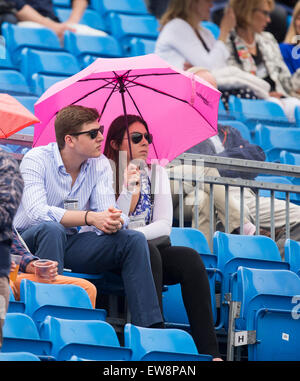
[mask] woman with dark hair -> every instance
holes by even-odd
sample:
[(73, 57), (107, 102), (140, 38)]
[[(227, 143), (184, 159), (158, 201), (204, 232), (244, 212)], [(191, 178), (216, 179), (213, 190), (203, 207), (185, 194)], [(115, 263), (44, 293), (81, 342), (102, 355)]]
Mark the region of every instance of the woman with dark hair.
[[(191, 327), (191, 332), (199, 353), (212, 355), (215, 360), (220, 360), (220, 356), (213, 323), (209, 284), (205, 267), (199, 254), (191, 248), (171, 246), (169, 236), (171, 231), (173, 210), (169, 179), (166, 170), (162, 167), (157, 165), (153, 166), (146, 164), (149, 146), (152, 142), (152, 136), (149, 132), (147, 124), (143, 119), (135, 115), (127, 115), (128, 129), (127, 131), (125, 116), (120, 116), (113, 121), (108, 131), (104, 151), (104, 155), (114, 163), (117, 175), (117, 186), (118, 204), (125, 213), (126, 206), (122, 207), (129, 199), (128, 210), (130, 221), (129, 228), (140, 231), (146, 236), (149, 246), (152, 271), (160, 304), (162, 311), (162, 286), (180, 283), (184, 303)], [(125, 160), (118, 160), (123, 151)]]

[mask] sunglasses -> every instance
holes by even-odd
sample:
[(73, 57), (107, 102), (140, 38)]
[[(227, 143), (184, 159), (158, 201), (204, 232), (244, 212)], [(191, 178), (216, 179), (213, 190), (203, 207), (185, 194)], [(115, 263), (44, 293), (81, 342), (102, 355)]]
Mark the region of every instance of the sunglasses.
[(103, 135), (104, 131), (104, 127), (102, 124), (100, 127), (96, 129), (92, 129), (87, 131), (77, 132), (79, 133), (75, 133), (69, 134), (73, 136), (78, 136), (83, 134), (87, 134), (89, 135), (91, 139), (95, 139), (97, 136), (99, 132)]
[(133, 144), (137, 144), (141, 142), (143, 138), (144, 137), (150, 145), (153, 141), (153, 137), (152, 134), (146, 133), (143, 134), (139, 132), (135, 132), (130, 135), (131, 141)]

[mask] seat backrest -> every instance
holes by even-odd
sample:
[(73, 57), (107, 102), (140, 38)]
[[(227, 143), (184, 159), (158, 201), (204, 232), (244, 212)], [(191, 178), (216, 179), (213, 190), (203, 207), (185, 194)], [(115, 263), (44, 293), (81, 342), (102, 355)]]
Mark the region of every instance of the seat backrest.
[(136, 56), (154, 53), (155, 49), (155, 44), (156, 44), (155, 40), (142, 38), (135, 38), (135, 37), (130, 40), (129, 47), (129, 55), (132, 56)]
[(300, 153), (300, 147), (298, 143), (300, 136), (300, 129), (296, 128), (274, 127), (260, 124), (256, 126), (255, 133), (255, 143), (259, 145), (263, 149), (266, 154), (268, 161), (279, 161), (280, 155), (280, 150), (286, 150)]
[[(300, 279), (294, 272), (287, 270), (254, 269), (253, 269), (240, 266), (237, 272), (237, 288), (239, 297), (238, 298), (241, 302), (241, 318), (249, 318), (250, 308), (252, 308), (252, 313), (258, 310), (259, 307), (274, 307), (277, 297), (277, 302), (280, 301), (285, 304), (283, 299), (289, 299), (287, 306), (292, 310), (294, 306), (291, 301), (295, 296), (300, 295)], [(269, 299), (269, 304), (265, 301)], [(260, 302), (257, 298), (260, 297)]]
[(40, 28), (32, 28), (15, 25), (8, 23), (4, 23), (2, 26), (2, 33), (6, 41), (7, 47), (11, 55), (12, 59), (15, 64), (19, 64), (19, 54), (21, 50), (25, 47), (48, 50), (62, 51), (59, 39), (55, 33), (50, 29), (42, 27)]
[(23, 279), (20, 288), (20, 299), (26, 304), (26, 311), (31, 317), (38, 308), (45, 306), (55, 306), (83, 308), (92, 309), (92, 305), (89, 297), (87, 293), (83, 288), (76, 285), (66, 284), (36, 283), (27, 279)]
[(41, 51), (32, 49), (24, 48), (21, 53), (21, 71), (24, 75), (30, 84), (33, 74), (38, 73), (50, 75), (63, 76), (70, 76), (80, 71), (80, 67), (76, 59), (72, 54), (65, 52), (59, 52)]
[(40, 96), (50, 87), (54, 84), (58, 82), (68, 78), (68, 76), (63, 76), (47, 75), (36, 73), (32, 75), (31, 84), (31, 92), (37, 96)]
[(131, 348), (133, 352), (132, 359), (134, 361), (138, 361), (145, 355), (150, 352), (155, 351), (176, 353), (197, 354), (198, 352), (195, 344), (190, 334), (184, 330), (176, 329), (155, 329), (139, 327), (131, 324), (125, 324), (124, 334), (125, 346)]
[(113, 0), (115, 1), (107, 0), (91, 0), (91, 6), (102, 14), (106, 14), (109, 12), (115, 12), (131, 14), (149, 14), (145, 3), (143, 0)]
[(202, 27), (206, 28), (207, 29), (212, 33), (216, 40), (217, 39), (218, 39), (220, 32), (220, 27), (218, 25), (211, 21), (202, 21), (201, 23)]
[(100, 57), (121, 57), (122, 53), (121, 47), (116, 39), (112, 36), (92, 36), (82, 35), (74, 33), (67, 31), (64, 36), (64, 48), (77, 57), (88, 54), (93, 55)]
[(7, 93), (11, 95), (31, 95), (31, 92), (25, 78), (21, 72), (14, 70), (7, 70), (3, 69), (5, 70), (0, 70), (0, 92), (3, 93)]
[(40, 361), (39, 357), (29, 352), (12, 352), (8, 353), (0, 353), (0, 361)]
[(291, 239), (287, 239), (285, 243), (285, 261), (289, 263), (290, 267), (290, 270), (296, 273), (300, 276), (300, 243), (296, 241)]
[(34, 96), (29, 96), (23, 95), (25, 96), (15, 96), (16, 99), (24, 106), (30, 111), (34, 114), (34, 105), (38, 99), (38, 97)]
[(66, 345), (75, 343), (80, 344), (99, 345), (103, 345), (115, 347), (121, 347), (114, 328), (109, 323), (98, 320), (73, 320), (56, 318), (48, 315), (40, 327), (40, 334), (42, 339), (51, 341), (53, 344), (53, 356), (57, 357), (60, 350)]
[(289, 151), (284, 150), (280, 152), (280, 163), (284, 164), (293, 165), (300, 165), (300, 153), (289, 152)]
[[(269, 182), (269, 183), (293, 185), (292, 181), (287, 178), (288, 177), (280, 176), (274, 176), (260, 175), (255, 178), (255, 181), (264, 182)], [(259, 191), (259, 195), (263, 197), (270, 197), (272, 191), (264, 189), (260, 189)], [(286, 198), (286, 194), (285, 192), (275, 191), (274, 196), (279, 199), (284, 199)]]
[[(105, 21), (101, 15), (99, 13), (92, 9), (86, 9), (79, 22), (81, 24), (87, 25), (92, 28), (103, 31), (107, 31), (107, 27)], [(69, 19), (71, 12), (71, 8), (57, 7), (54, 8), (55, 13), (59, 19), (63, 22), (67, 21)]]
[(226, 120), (226, 122), (224, 121), (219, 122), (219, 124), (224, 125), (230, 126), (238, 130), (244, 139), (250, 142), (251, 142), (251, 137), (250, 132), (248, 128), (243, 122), (234, 120)]
[(3, 330), (3, 337), (9, 338), (30, 339), (38, 340), (40, 338), (38, 330), (34, 322), (28, 315), (20, 313), (7, 313)]
[(252, 260), (257, 264), (260, 262), (265, 263), (271, 262), (279, 265), (279, 267), (284, 268), (284, 264), (281, 259), (280, 253), (276, 244), (271, 238), (264, 236), (255, 236), (232, 234), (224, 233), (219, 231), (214, 234), (213, 247), (214, 252), (217, 256), (218, 260), (218, 268), (223, 272), (225, 269), (226, 265), (235, 260), (241, 260), (241, 264), (236, 265), (242, 265), (242, 260), (245, 264), (248, 260), (250, 265)]
[(112, 35), (119, 39), (122, 39), (126, 37), (139, 37), (151, 39), (155, 39), (158, 37), (158, 33), (159, 25), (157, 20), (154, 16), (150, 15), (130, 15), (114, 13), (113, 12), (109, 14), (108, 21), (111, 26), (111, 31)]

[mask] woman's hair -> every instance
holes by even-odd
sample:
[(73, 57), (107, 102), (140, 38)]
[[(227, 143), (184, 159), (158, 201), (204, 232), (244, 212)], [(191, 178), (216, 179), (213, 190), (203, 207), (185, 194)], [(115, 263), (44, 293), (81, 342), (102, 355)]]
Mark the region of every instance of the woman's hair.
[(251, 21), (253, 17), (253, 11), (256, 9), (260, 9), (264, 2), (266, 1), (272, 11), (274, 7), (274, 0), (230, 0), (230, 6), (232, 7), (236, 17), (237, 27), (239, 27), (243, 29), (249, 27), (247, 26), (251, 25)]
[(96, 108), (90, 108), (78, 105), (71, 105), (63, 108), (59, 111), (56, 117), (55, 122), (55, 129), (56, 139), (58, 146), (59, 150), (63, 149), (65, 145), (65, 136), (74, 134), (80, 131), (84, 123), (91, 123), (99, 119), (99, 114)]
[[(117, 196), (119, 193), (119, 150), (126, 132), (126, 118), (123, 114), (114, 120), (111, 124), (108, 130), (104, 150), (104, 155), (115, 163), (116, 175), (116, 190)], [(148, 126), (146, 122), (139, 116), (135, 115), (127, 115), (128, 128), (134, 123), (138, 122), (144, 125), (148, 132)], [(118, 149), (113, 148), (112, 142), (114, 142)]]
[(194, 20), (193, 11), (193, 5), (197, 3), (199, 1), (197, 0), (170, 0), (169, 4), (166, 11), (165, 12), (162, 16), (160, 20), (161, 29), (162, 28), (170, 21), (176, 18), (178, 18), (182, 19), (191, 25), (193, 24), (193, 18)]
[(286, 43), (293, 44), (291, 43), (296, 43), (299, 42), (295, 40), (295, 36), (297, 35), (295, 25), (295, 21), (300, 12), (300, 1), (298, 1), (294, 7), (292, 19), (289, 27), (284, 41)]

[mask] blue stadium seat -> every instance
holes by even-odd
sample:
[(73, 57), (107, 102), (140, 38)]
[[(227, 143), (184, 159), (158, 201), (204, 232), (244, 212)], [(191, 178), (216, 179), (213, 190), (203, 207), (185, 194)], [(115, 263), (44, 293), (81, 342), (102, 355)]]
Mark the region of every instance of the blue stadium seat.
[[(86, 9), (80, 21), (79, 20), (79, 24), (83, 24), (95, 29), (107, 32), (108, 30), (104, 19), (103, 18), (99, 13), (94, 10), (90, 9)], [(65, 8), (55, 7), (54, 9), (57, 16), (62, 22), (64, 22), (68, 20), (71, 13), (71, 9)]]
[(31, 353), (27, 352), (12, 352), (8, 353), (0, 353), (0, 361), (14, 361), (12, 362), (19, 361), (40, 361), (39, 357)]
[(255, 130), (255, 144), (259, 145), (264, 151), (266, 155), (266, 160), (272, 162), (279, 162), (280, 158), (280, 154), (282, 150), (286, 150), (291, 152), (300, 153), (300, 147), (298, 143), (300, 136), (300, 128), (282, 128), (264, 125), (258, 124)]
[(183, 330), (175, 329), (155, 329), (139, 327), (129, 324), (125, 324), (124, 334), (125, 346), (132, 349), (132, 360), (135, 361), (211, 361), (212, 357), (208, 355), (203, 355), (199, 354), (192, 338), (189, 333)]
[(18, 70), (18, 68), (16, 64), (14, 64), (11, 58), (10, 52), (9, 52), (7, 48), (5, 51), (5, 56), (0, 58), (0, 69), (7, 69)]
[(202, 21), (201, 23), (202, 27), (203, 27), (211, 31), (211, 32), (217, 41), (218, 37), (219, 39), (220, 30), (219, 26), (213, 22), (211, 21)]
[[(282, 176), (276, 176), (260, 175), (255, 178), (255, 181), (268, 182), (277, 184), (281, 184), (294, 185), (292, 181), (286, 177)], [(297, 203), (300, 201), (300, 194), (292, 193), (290, 193), (290, 201)], [(259, 191), (259, 195), (263, 197), (270, 197), (271, 195), (271, 191), (269, 190), (260, 189)], [(275, 195), (274, 193), (275, 198), (285, 200), (286, 198), (286, 194), (285, 192), (275, 191)]]
[(41, 283), (33, 282), (27, 279), (23, 279), (20, 288), (20, 300), (24, 301), (25, 305), (25, 313), (32, 317), (32, 318), (38, 326), (44, 320), (47, 315), (69, 319), (104, 320), (106, 319), (106, 311), (101, 309), (93, 309), (90, 299), (86, 291), (82, 288), (76, 285), (64, 284), (60, 285), (48, 283)]
[(20, 313), (6, 313), (5, 323), (3, 329), (3, 339), (2, 352), (14, 352), (23, 351), (32, 353), (38, 356), (42, 356), (51, 357), (51, 349), (52, 345), (50, 341), (48, 340), (41, 339), (38, 331), (37, 327), (32, 319), (28, 315)]
[(71, 8), (71, 0), (53, 0), (52, 2), (54, 7), (60, 7)]
[[(200, 254), (206, 268), (210, 287), (214, 323), (217, 324), (217, 316), (216, 293), (215, 286), (218, 272), (216, 268), (217, 262), (217, 257), (211, 253), (205, 237), (199, 230), (191, 228), (172, 228), (170, 238), (173, 246), (184, 246), (192, 248)], [(182, 297), (180, 284), (173, 285), (168, 285), (166, 290), (163, 295), (163, 307), (165, 323), (167, 327), (185, 328), (189, 328), (189, 322)]]
[(230, 126), (238, 130), (243, 138), (251, 143), (251, 137), (250, 132), (247, 126), (243, 123), (239, 121), (235, 120), (219, 120), (219, 124), (224, 125)]
[(237, 270), (236, 285), (236, 292), (233, 299), (241, 303), (240, 314), (239, 318), (235, 322), (237, 331), (244, 330), (255, 333), (255, 338), (254, 343), (248, 345), (248, 361), (300, 361), (300, 332), (299, 307), (294, 303), (299, 303), (300, 287), (300, 279), (293, 271), (283, 270), (255, 269), (241, 267)]
[(57, 76), (70, 76), (75, 74), (80, 71), (80, 67), (76, 59), (72, 54), (65, 52), (59, 52), (41, 51), (32, 49), (24, 48), (21, 54), (21, 71), (26, 78), (29, 84), (32, 85), (32, 75), (36, 73)]
[(7, 70), (3, 69), (5, 70), (0, 70), (0, 93), (7, 93), (14, 96), (17, 95), (32, 95), (29, 87), (23, 74), (16, 70)]
[(31, 112), (34, 114), (34, 104), (37, 102), (38, 98), (38, 97), (31, 95), (33, 96), (28, 95), (24, 95), (22, 96), (15, 96), (16, 99), (25, 107)]
[(266, 100), (259, 99), (255, 100), (251, 99), (241, 99), (234, 96), (229, 96), (229, 110), (232, 115), (238, 120), (246, 124), (251, 131), (253, 131), (258, 123), (263, 123), (275, 126), (289, 127), (293, 124), (290, 123), (283, 110), (279, 105), (273, 102)]
[(129, 47), (128, 45), (129, 53), (127, 53), (131, 56), (137, 56), (149, 54), (154, 53), (155, 49), (155, 40), (148, 39), (142, 38), (132, 38), (129, 42)]
[(51, 30), (43, 27), (39, 28), (29, 28), (11, 24), (5, 22), (2, 26), (2, 32), (4, 37), (6, 41), (6, 45), (11, 55), (12, 60), (15, 65), (20, 65), (20, 54), (22, 49), (26, 47), (31, 48), (47, 50), (61, 51), (62, 50), (59, 39), (55, 33)]
[(25, 306), (24, 302), (20, 301), (16, 301), (13, 293), (11, 288), (10, 287), (10, 292), (8, 309), (8, 313), (24, 313), (25, 311)]
[(282, 150), (280, 153), (280, 163), (290, 165), (295, 165), (299, 166), (300, 164), (300, 153), (296, 153), (285, 150)]
[(221, 295), (221, 315), (222, 313), (221, 320), (226, 330), (228, 326), (228, 302), (227, 297), (232, 291), (232, 279), (239, 266), (243, 266), (253, 268), (282, 269), (289, 269), (289, 264), (282, 261), (277, 245), (271, 238), (264, 236), (250, 236), (224, 233), (218, 231), (214, 233), (213, 248), (213, 252), (217, 255), (218, 261), (217, 267), (222, 274)]
[(81, 35), (70, 32), (65, 32), (64, 43), (65, 49), (72, 54), (77, 57), (81, 65), (85, 66), (84, 61), (86, 56), (105, 57), (122, 57), (122, 51), (120, 46), (117, 40), (112, 36), (89, 36)]
[(149, 13), (146, 6), (144, 0), (113, 0), (115, 1), (107, 0), (91, 0), (91, 6), (101, 14), (106, 14), (110, 12), (114, 12), (128, 14), (132, 14), (136, 15), (140, 14), (144, 15)]
[(123, 52), (126, 56), (130, 54), (130, 42), (132, 38), (136, 37), (149, 39), (156, 40), (158, 36), (159, 25), (157, 20), (154, 16), (150, 15), (138, 15), (137, 16), (114, 13), (113, 12), (108, 15), (108, 21), (111, 26), (111, 33), (114, 37), (118, 39), (123, 48)]
[(63, 76), (45, 75), (38, 73), (36, 73), (32, 75), (31, 83), (31, 89), (32, 93), (39, 97), (40, 96), (50, 87), (54, 84), (65, 79), (69, 78), (69, 76)]
[(285, 260), (290, 266), (290, 270), (294, 272), (300, 277), (300, 243), (291, 239), (287, 239), (285, 243)]
[(94, 320), (89, 321), (85, 320), (75, 320), (61, 319), (50, 316), (47, 316), (41, 326), (40, 329), (41, 338), (53, 342), (52, 354), (58, 361), (68, 360), (75, 355), (89, 360), (108, 361), (116, 360), (127, 361), (131, 359), (132, 353), (131, 349), (127, 348), (121, 347), (114, 329), (111, 325), (104, 321)]

